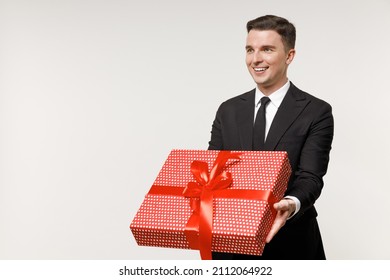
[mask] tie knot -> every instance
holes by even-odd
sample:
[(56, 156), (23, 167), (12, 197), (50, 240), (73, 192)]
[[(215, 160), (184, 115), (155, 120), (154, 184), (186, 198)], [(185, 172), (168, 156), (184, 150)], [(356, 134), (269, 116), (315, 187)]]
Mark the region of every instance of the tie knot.
[(269, 101), (270, 103), (270, 98), (265, 96), (266, 97), (262, 97), (260, 101), (262, 106), (266, 105)]

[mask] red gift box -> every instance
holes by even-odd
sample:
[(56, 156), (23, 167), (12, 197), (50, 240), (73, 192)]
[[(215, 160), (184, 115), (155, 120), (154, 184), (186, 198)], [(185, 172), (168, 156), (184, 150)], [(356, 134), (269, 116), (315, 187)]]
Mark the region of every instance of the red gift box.
[(198, 150), (172, 150), (130, 225), (131, 230), (139, 246), (148, 246), (165, 247), (200, 250), (202, 259), (211, 259), (211, 251), (256, 255), (261, 255), (265, 245), (265, 239), (272, 225), (275, 215), (272, 205), (283, 197), (291, 173), (291, 169), (286, 152), (274, 151), (245, 151), (241, 152)]

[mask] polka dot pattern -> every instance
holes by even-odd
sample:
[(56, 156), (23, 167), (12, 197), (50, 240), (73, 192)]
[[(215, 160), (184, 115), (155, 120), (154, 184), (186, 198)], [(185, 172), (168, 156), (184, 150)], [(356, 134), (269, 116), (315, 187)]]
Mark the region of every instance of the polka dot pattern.
[[(212, 251), (257, 255), (261, 255), (265, 244), (265, 238), (273, 222), (269, 203), (265, 201), (246, 199), (220, 198), (213, 198), (213, 236)], [(190, 249), (189, 244), (184, 233), (185, 226), (192, 213), (188, 197), (147, 194), (130, 226), (138, 245)], [(272, 151), (244, 151), (241, 156), (241, 161), (229, 160), (226, 165), (225, 171), (231, 172), (233, 179), (231, 189), (270, 190), (278, 199), (282, 198), (286, 189), (291, 170), (286, 152)], [(191, 161), (198, 160), (207, 162), (210, 170), (217, 156), (219, 151), (191, 150), (172, 150), (154, 182), (155, 185), (177, 187), (183, 188), (191, 181), (195, 181), (190, 169)]]

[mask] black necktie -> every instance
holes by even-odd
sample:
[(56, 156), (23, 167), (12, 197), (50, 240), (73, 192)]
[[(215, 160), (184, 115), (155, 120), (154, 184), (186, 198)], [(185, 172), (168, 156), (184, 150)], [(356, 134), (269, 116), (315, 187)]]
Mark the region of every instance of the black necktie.
[(260, 103), (261, 101), (261, 105), (257, 113), (256, 118), (253, 129), (253, 139), (252, 144), (253, 150), (262, 150), (264, 149), (265, 129), (265, 124), (266, 120), (265, 115), (265, 110), (267, 103), (271, 100), (267, 97), (262, 97)]

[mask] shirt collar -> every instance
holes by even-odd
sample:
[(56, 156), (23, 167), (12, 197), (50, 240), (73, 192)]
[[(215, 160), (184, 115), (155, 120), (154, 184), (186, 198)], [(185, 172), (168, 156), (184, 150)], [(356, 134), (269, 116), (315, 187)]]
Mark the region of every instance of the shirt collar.
[[(270, 99), (271, 103), (277, 107), (278, 108), (283, 100), (290, 86), (290, 82), (288, 79), (286, 83), (280, 88), (268, 96)], [(261, 98), (265, 96), (258, 88), (259, 87), (256, 87), (255, 96), (255, 107), (257, 108), (260, 104), (260, 102)]]

